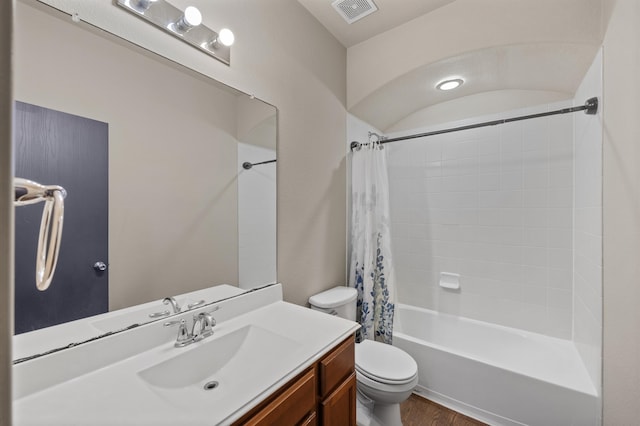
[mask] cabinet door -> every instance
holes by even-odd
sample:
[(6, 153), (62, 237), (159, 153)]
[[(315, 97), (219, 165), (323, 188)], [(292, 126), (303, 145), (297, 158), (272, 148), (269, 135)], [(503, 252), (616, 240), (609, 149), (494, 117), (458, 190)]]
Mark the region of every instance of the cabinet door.
[(346, 380), (327, 398), (321, 403), (322, 409), (322, 425), (329, 426), (352, 426), (356, 425), (356, 375), (354, 373)]

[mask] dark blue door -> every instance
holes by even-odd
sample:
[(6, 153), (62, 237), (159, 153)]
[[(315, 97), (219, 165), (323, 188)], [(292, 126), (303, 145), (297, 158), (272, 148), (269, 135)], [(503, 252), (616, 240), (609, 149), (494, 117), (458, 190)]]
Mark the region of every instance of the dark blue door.
[(15, 175), (47, 185), (60, 185), (66, 189), (63, 231), (57, 267), (50, 287), (44, 291), (37, 290), (35, 283), (36, 253), (43, 203), (15, 208), (15, 334), (58, 324), (108, 311), (108, 270), (100, 271), (93, 267), (96, 262), (108, 263), (108, 124), (69, 114), (16, 101), (14, 119), (14, 143)]

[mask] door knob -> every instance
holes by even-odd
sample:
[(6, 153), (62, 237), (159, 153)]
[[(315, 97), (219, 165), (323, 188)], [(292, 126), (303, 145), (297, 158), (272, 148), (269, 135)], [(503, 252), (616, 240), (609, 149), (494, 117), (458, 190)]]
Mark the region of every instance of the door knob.
[(103, 262), (99, 261), (95, 263), (94, 264), (93, 266), (94, 270), (101, 272), (105, 271), (107, 269), (107, 265)]

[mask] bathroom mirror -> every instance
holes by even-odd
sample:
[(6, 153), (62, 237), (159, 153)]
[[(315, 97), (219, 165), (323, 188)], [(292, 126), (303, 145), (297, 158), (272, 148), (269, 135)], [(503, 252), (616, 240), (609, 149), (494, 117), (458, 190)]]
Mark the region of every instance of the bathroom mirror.
[[(277, 110), (273, 106), (87, 24), (73, 22), (68, 15), (35, 1), (16, 3), (14, 93), (16, 101), (15, 148), (16, 176), (66, 187), (64, 226), (57, 270), (48, 291), (35, 291), (35, 249), (43, 205), (16, 207), (16, 260), (16, 334), (90, 315), (129, 307), (164, 298), (223, 284), (245, 289), (276, 282), (275, 161), (243, 169), (242, 164), (276, 160)], [(85, 133), (85, 127), (96, 127), (98, 134), (86, 133), (97, 149), (82, 145), (61, 149), (58, 143)], [(89, 217), (87, 228), (77, 229), (76, 224)], [(98, 169), (99, 185), (88, 177)]]

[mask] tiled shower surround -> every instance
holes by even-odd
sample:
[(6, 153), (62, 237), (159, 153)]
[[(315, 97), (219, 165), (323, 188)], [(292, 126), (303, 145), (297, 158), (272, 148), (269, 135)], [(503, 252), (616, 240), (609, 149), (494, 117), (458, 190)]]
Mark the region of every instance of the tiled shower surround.
[[(392, 231), (392, 245), (396, 261), (397, 294), (400, 302), (567, 339), (572, 338), (573, 280), (573, 133), (574, 119), (572, 113), (459, 132), (385, 145), (388, 150)], [(451, 127), (572, 106), (568, 101), (446, 124)], [(460, 291), (443, 289), (438, 284), (441, 271), (460, 274)], [(423, 128), (404, 133), (417, 133), (437, 128)]]
[[(602, 354), (602, 329), (603, 325), (602, 298), (603, 293), (602, 256), (602, 144), (603, 138), (602, 107), (597, 116), (576, 115), (574, 141), (575, 139), (574, 241), (574, 310), (573, 340), (597, 389), (601, 388)], [(576, 99), (593, 96), (598, 96), (602, 102), (602, 51), (597, 56), (576, 93)]]

